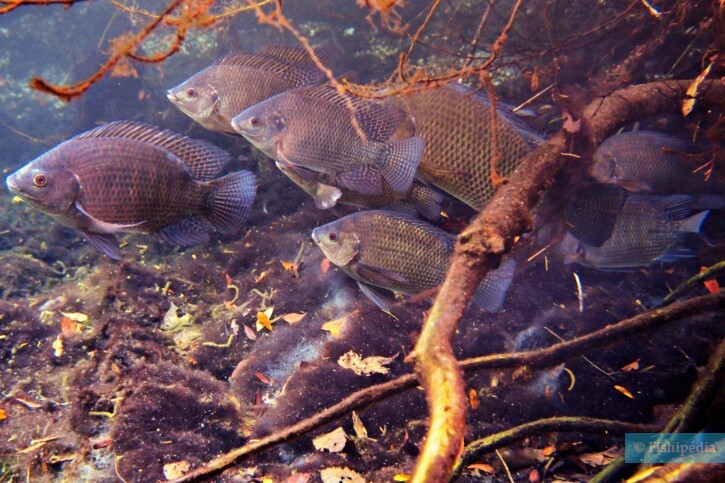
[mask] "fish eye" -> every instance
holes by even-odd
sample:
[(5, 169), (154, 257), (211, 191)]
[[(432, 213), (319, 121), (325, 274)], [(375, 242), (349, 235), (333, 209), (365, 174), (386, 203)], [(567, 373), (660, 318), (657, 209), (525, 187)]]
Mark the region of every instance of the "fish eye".
[(336, 233), (334, 232), (330, 232), (328, 235), (329, 240), (334, 242), (335, 241), (336, 241), (338, 237)]
[(46, 185), (47, 183), (47, 177), (43, 174), (38, 174), (33, 178), (33, 182), (36, 187), (42, 187)]
[(196, 97), (197, 95), (197, 94), (194, 88), (188, 88), (186, 91), (186, 95), (190, 98), (192, 99)]
[(258, 118), (257, 117), (253, 117), (251, 118), (250, 118), (249, 122), (252, 127), (258, 127), (260, 124), (260, 122)]

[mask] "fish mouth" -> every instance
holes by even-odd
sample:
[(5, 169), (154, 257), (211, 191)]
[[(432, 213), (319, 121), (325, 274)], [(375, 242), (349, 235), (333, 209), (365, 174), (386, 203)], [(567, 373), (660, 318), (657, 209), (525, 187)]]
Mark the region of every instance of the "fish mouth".
[(177, 96), (170, 90), (169, 89), (166, 93), (166, 95), (169, 101), (173, 103), (177, 102), (178, 100)]
[(318, 245), (319, 245), (319, 237), (317, 233), (317, 229), (314, 229), (312, 232), (311, 236), (314, 242)]
[(9, 191), (14, 194), (19, 194), (20, 190), (20, 189), (16, 183), (12, 178), (13, 177), (8, 177), (6, 180), (6, 185)]

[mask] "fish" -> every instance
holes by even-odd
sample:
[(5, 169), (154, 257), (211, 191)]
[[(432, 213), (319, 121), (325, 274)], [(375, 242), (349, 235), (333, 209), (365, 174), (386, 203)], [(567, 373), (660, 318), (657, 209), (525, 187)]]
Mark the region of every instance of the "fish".
[(419, 214), (434, 221), (440, 218), (442, 209), (443, 196), (433, 188), (415, 179), (409, 190), (405, 193), (397, 193), (386, 185), (382, 194), (376, 195), (368, 195), (357, 193), (348, 189), (333, 186), (329, 175), (307, 170), (303, 168), (290, 169), (281, 163), (275, 162), (278, 169), (313, 198), (315, 205), (321, 209), (329, 209), (338, 203), (366, 209), (384, 208), (394, 211), (401, 211), (413, 214)]
[[(326, 74), (318, 68), (304, 48), (293, 46), (268, 46), (255, 53), (235, 52), (222, 57), (209, 66), (173, 88), (166, 91), (169, 101), (199, 124), (209, 130), (237, 135), (236, 131), (231, 127), (231, 119), (244, 110), (272, 96), (296, 87), (320, 84), (328, 80)], [(324, 65), (334, 66), (337, 62), (338, 53), (332, 48), (325, 47), (314, 50)]]
[[(383, 311), (390, 312), (390, 303), (377, 287), (410, 296), (439, 286), (444, 280), (454, 246), (455, 236), (407, 214), (383, 210), (370, 210), (355, 213), (314, 229), (312, 233), (312, 239), (328, 259), (356, 281), (363, 294)], [(512, 281), (516, 264), (512, 257), (503, 260), (498, 269), (489, 272), (475, 292), (473, 298), (478, 305), (490, 312), (499, 311), (502, 307), (506, 293)]]
[(693, 172), (706, 161), (702, 147), (689, 141), (663, 133), (651, 131), (635, 131), (616, 134), (608, 138), (598, 147), (593, 156), (594, 162), (590, 171), (593, 178), (602, 183), (609, 183), (621, 186), (632, 192), (639, 192), (658, 195), (691, 194), (697, 197), (696, 206), (700, 208), (725, 208), (725, 188), (716, 181), (717, 174), (706, 179), (703, 172)]
[(64, 142), (22, 167), (5, 179), (8, 189), (35, 208), (46, 213), (64, 225), (79, 230), (91, 245), (113, 259), (121, 258), (115, 233), (138, 232), (150, 234), (159, 240), (174, 245), (187, 246), (208, 242), (213, 231), (230, 236), (238, 234), (244, 226), (256, 193), (256, 178), (252, 172), (239, 171), (218, 177), (231, 158), (228, 153), (207, 142), (193, 139), (149, 124), (133, 121), (116, 121), (78, 135)]
[(602, 270), (617, 270), (648, 266), (656, 262), (672, 262), (697, 255), (695, 251), (686, 245), (688, 234), (700, 234), (701, 226), (711, 211), (707, 210), (691, 215), (694, 196), (683, 194), (666, 196), (629, 193), (616, 217), (610, 237), (599, 246), (591, 246), (568, 233), (561, 242), (567, 263), (575, 262), (581, 265)]
[(291, 170), (300, 167), (332, 176), (334, 184), (362, 194), (377, 195), (384, 193), (386, 183), (392, 190), (405, 194), (412, 185), (425, 144), (422, 138), (415, 136), (406, 137), (401, 134), (409, 132), (410, 120), (404, 111), (387, 103), (340, 94), (334, 86), (326, 85), (298, 88), (272, 97), (244, 111), (233, 119), (232, 125), (238, 132), (269, 157)]
[(595, 247), (600, 246), (611, 237), (616, 222), (629, 193), (624, 188), (617, 185), (593, 182), (586, 183), (576, 191), (567, 205), (564, 214), (564, 222), (569, 232), (575, 237), (590, 246)]
[[(414, 121), (416, 135), (425, 139), (425, 149), (419, 167), (419, 177), (480, 212), (496, 190), (491, 177), (491, 164), (494, 153), (492, 130), (493, 119), (488, 98), (460, 85), (448, 85), (395, 96), (396, 103), (402, 107)], [(495, 168), (499, 176), (508, 177), (526, 155), (542, 142), (542, 138), (521, 124), (506, 105), (498, 102), (497, 125), (499, 135), (500, 157)]]

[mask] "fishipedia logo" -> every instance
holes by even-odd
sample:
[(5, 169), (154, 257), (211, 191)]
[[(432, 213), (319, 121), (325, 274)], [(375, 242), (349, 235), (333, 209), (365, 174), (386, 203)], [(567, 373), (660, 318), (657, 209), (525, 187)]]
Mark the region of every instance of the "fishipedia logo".
[(725, 433), (679, 433), (675, 434), (669, 433), (625, 433), (625, 463), (646, 463), (651, 464), (675, 462), (696, 463), (725, 463)]

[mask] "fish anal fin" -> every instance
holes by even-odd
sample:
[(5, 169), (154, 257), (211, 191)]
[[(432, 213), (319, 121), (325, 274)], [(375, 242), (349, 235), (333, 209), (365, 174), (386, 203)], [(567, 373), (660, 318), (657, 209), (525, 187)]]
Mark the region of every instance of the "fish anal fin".
[(198, 217), (187, 217), (174, 224), (164, 227), (152, 235), (159, 240), (171, 245), (186, 246), (190, 246), (208, 242), (210, 239), (209, 232), (210, 226), (202, 219)]
[(354, 270), (359, 276), (373, 284), (384, 287), (399, 284), (406, 284), (410, 282), (402, 275), (394, 271), (365, 264), (361, 262), (359, 262), (354, 265)]
[(337, 173), (336, 177), (339, 182), (346, 188), (361, 194), (372, 195), (383, 193), (383, 184), (380, 174), (374, 169), (367, 165), (363, 165), (348, 171)]
[(381, 292), (381, 290), (372, 287), (364, 283), (358, 281), (357, 284), (363, 294), (367, 298), (374, 304), (383, 311), (391, 315), (390, 309), (392, 305), (392, 300)]
[(120, 260), (121, 258), (120, 250), (118, 246), (118, 242), (114, 234), (106, 233), (99, 233), (87, 231), (83, 231), (83, 235), (89, 244), (104, 254), (115, 260)]

